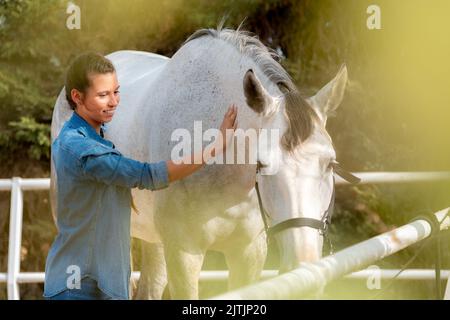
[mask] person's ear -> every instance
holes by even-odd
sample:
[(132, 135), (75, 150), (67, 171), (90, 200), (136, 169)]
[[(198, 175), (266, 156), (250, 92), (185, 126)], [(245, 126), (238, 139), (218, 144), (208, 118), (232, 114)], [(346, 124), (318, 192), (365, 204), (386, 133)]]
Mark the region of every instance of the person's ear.
[(73, 101), (74, 101), (77, 106), (83, 104), (83, 93), (76, 89), (72, 89), (71, 92), (71, 97)]

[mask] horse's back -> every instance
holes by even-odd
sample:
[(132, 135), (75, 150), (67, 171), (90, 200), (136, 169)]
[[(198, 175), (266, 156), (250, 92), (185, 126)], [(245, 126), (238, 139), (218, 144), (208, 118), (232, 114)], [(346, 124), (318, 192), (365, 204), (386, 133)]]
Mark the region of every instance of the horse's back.
[(155, 69), (163, 66), (170, 59), (164, 56), (148, 52), (128, 50), (120, 50), (112, 53), (106, 56), (106, 57), (112, 61), (115, 67), (119, 82), (121, 86), (126, 86), (139, 83), (142, 78), (154, 73)]

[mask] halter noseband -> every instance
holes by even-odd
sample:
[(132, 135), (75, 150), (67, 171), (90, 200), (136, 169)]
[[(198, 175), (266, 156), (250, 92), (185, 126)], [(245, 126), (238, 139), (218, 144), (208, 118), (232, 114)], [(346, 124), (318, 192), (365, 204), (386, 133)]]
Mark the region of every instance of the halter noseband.
[[(304, 217), (292, 218), (281, 222), (273, 226), (269, 227), (268, 222), (269, 215), (263, 205), (258, 185), (257, 178), (255, 182), (255, 185), (260, 211), (268, 238), (282, 231), (290, 228), (309, 227), (316, 229), (320, 232), (321, 235), (326, 235), (328, 228), (331, 223), (331, 219), (334, 210), (335, 194), (335, 179), (333, 174), (333, 189), (331, 199), (328, 207), (325, 211), (321, 219), (308, 218)], [(334, 173), (335, 173), (348, 182), (352, 184), (356, 184), (360, 182), (361, 179), (344, 169), (336, 162), (332, 164)], [(258, 175), (261, 167), (260, 162), (258, 162), (256, 173)]]

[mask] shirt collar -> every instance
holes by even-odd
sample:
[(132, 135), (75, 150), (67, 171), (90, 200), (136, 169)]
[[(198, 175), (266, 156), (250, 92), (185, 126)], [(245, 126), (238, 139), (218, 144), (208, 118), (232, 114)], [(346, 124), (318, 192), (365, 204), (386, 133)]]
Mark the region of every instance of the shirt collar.
[(69, 122), (71, 126), (72, 127), (76, 129), (80, 130), (88, 136), (88, 137), (93, 139), (99, 142), (107, 145), (111, 147), (114, 147), (113, 143), (103, 138), (103, 135), (105, 128), (104, 124), (101, 125), (100, 132), (100, 136), (95, 130), (88, 122), (75, 112), (73, 112), (73, 114)]

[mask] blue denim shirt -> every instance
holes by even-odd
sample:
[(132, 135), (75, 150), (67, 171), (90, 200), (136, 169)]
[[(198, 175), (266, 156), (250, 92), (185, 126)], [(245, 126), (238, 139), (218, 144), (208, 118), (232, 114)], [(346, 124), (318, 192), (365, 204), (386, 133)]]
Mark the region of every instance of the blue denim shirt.
[(101, 136), (81, 117), (75, 113), (64, 125), (58, 137), (52, 144), (52, 158), (54, 162), (57, 178), (57, 220), (58, 234), (49, 252), (46, 262), (44, 296), (49, 297), (66, 290), (69, 277), (73, 276), (75, 268), (80, 271), (81, 279), (88, 276), (97, 280), (99, 289), (116, 299), (129, 299), (130, 261), (130, 238), (131, 188), (158, 190), (169, 185), (167, 167), (164, 161), (152, 164), (139, 162), (122, 156), (112, 143)]

